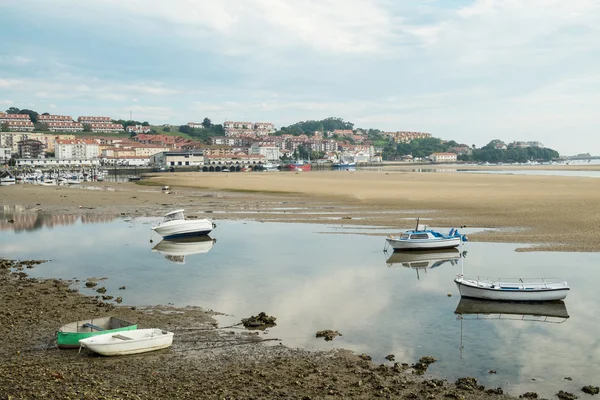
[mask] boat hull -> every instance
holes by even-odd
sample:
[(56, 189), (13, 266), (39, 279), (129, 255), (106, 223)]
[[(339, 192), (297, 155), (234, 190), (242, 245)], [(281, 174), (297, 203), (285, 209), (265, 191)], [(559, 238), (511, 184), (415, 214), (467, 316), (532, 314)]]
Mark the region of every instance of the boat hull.
[(455, 282), (462, 298), (463, 297), (487, 300), (508, 301), (553, 301), (565, 299), (570, 289), (567, 287), (559, 288), (537, 289), (529, 289), (524, 287), (523, 289), (505, 288), (499, 287), (495, 288), (485, 287), (479, 287), (469, 281), (465, 281), (456, 277)]
[[(80, 348), (79, 340), (103, 334), (120, 332), (133, 330), (137, 329), (137, 325), (127, 321), (112, 317), (104, 317), (79, 321), (67, 324), (61, 327), (57, 333), (57, 345), (59, 349), (65, 349)], [(97, 330), (98, 327), (104, 330)]]
[(207, 235), (213, 230), (214, 224), (210, 221), (206, 219), (202, 219), (198, 220), (170, 221), (151, 228), (164, 238), (168, 239)]
[(148, 329), (140, 329), (122, 334), (108, 334), (100, 335), (85, 339), (79, 340), (80, 345), (85, 348), (104, 356), (115, 356), (137, 354), (168, 348), (172, 345), (173, 337), (173, 333), (153, 328)]
[(454, 237), (453, 238), (437, 239), (425, 239), (421, 240), (415, 239), (408, 239), (386, 238), (386, 240), (391, 247), (395, 250), (422, 250), (445, 249), (454, 248), (459, 246), (461, 242), (461, 237)]

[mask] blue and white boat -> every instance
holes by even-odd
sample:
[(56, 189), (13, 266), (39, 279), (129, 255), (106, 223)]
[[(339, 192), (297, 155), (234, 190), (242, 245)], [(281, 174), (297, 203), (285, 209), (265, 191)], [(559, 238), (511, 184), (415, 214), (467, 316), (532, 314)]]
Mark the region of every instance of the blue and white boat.
[(396, 250), (422, 250), (445, 249), (458, 247), (462, 242), (467, 240), (466, 235), (461, 234), (458, 229), (453, 228), (446, 234), (428, 228), (427, 226), (419, 225), (417, 219), (417, 226), (415, 229), (406, 231), (397, 236), (391, 235), (386, 238), (386, 244)]

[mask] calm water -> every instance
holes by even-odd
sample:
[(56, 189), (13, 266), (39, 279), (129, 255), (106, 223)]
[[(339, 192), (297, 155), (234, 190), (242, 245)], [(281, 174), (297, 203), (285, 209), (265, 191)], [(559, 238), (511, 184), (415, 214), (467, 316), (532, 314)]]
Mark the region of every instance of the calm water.
[[(568, 281), (572, 289), (565, 303), (569, 318), (544, 315), (479, 315), (477, 307), (461, 319), (454, 313), (460, 300), (453, 279), (461, 270), (461, 260), (457, 255), (433, 268), (413, 268), (404, 265), (396, 254), (383, 252), (387, 229), (220, 220), (210, 237), (217, 240), (186, 243), (160, 243), (160, 238), (149, 229), (158, 219), (139, 218), (127, 220), (99, 217), (83, 219), (70, 216), (19, 216), (13, 224), (5, 222), (12, 214), (0, 212), (0, 256), (8, 258), (53, 260), (28, 271), (32, 276), (69, 278), (108, 277), (102, 284), (108, 289), (107, 294), (123, 296), (125, 303), (133, 305), (155, 304), (195, 305), (231, 314), (220, 322), (225, 326), (262, 311), (277, 317), (277, 324), (266, 337), (281, 338), (287, 346), (311, 349), (346, 348), (371, 355), (376, 363), (386, 363), (385, 356), (394, 353), (397, 361), (412, 363), (425, 355), (434, 355), (439, 361), (430, 367), (429, 374), (450, 379), (468, 375), (477, 377), (485, 386), (500, 386), (514, 395), (532, 390), (551, 398), (559, 389), (578, 392), (583, 385), (596, 384), (600, 363), (600, 340), (597, 334), (600, 318), (600, 293), (593, 284), (599, 275), (600, 253), (516, 253), (515, 245), (467, 242), (462, 266), (467, 274), (510, 277), (559, 277)], [(315, 337), (315, 331), (323, 329), (337, 329), (344, 335), (329, 343)], [(556, 311), (538, 307), (533, 313), (552, 314)], [(97, 293), (80, 285), (81, 292), (93, 295)], [(381, 233), (370, 237), (361, 233)]]

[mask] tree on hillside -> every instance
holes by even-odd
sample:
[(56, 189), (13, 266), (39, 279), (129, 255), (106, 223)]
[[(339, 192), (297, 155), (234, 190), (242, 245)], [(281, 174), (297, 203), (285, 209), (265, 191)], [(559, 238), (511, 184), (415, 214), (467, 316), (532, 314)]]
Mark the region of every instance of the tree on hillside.
[(44, 123), (42, 123), (38, 122), (34, 124), (34, 130), (37, 131), (47, 132), (48, 130), (48, 124)]
[(192, 129), (190, 126), (186, 125), (181, 125), (179, 128), (179, 132), (186, 134), (190, 134)]
[(303, 134), (312, 135), (316, 131), (325, 132), (323, 131), (344, 130), (353, 130), (354, 124), (337, 117), (330, 117), (322, 120), (314, 120), (302, 121), (280, 129), (280, 133), (291, 134), (297, 136)]
[(27, 109), (21, 109), (18, 114), (22, 114), (29, 115), (31, 122), (35, 123), (33, 124), (37, 123), (38, 116), (39, 114), (35, 111)]
[(210, 119), (208, 118), (204, 118), (202, 124), (202, 125), (204, 129), (208, 129), (212, 128), (212, 123)]
[(149, 122), (147, 121), (143, 121), (141, 125), (144, 126), (150, 126)]
[(9, 124), (5, 122), (0, 125), (0, 131), (3, 132), (8, 132), (9, 130), (8, 125)]
[(20, 110), (20, 109), (15, 107), (11, 107), (5, 111), (7, 112), (5, 113), (12, 114), (19, 114)]
[(93, 131), (91, 129), (91, 125), (89, 124), (83, 124), (83, 132), (89, 132)]

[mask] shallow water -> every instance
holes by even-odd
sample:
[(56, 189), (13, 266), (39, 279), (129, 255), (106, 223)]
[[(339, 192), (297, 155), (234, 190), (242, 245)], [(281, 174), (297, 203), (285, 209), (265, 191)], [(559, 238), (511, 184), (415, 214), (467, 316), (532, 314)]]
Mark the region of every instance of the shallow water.
[[(523, 245), (466, 242), (464, 259), (456, 255), (432, 268), (417, 268), (402, 264), (396, 254), (383, 252), (385, 234), (373, 236), (380, 228), (217, 220), (217, 227), (210, 236), (217, 240), (186, 243), (164, 243), (150, 228), (159, 219), (139, 218), (128, 220), (100, 217), (44, 216), (20, 213), (13, 224), (5, 221), (14, 217), (11, 210), (0, 215), (0, 257), (53, 260), (26, 272), (35, 277), (77, 278), (108, 277), (100, 283), (107, 288), (107, 294), (123, 297), (124, 303), (133, 305), (156, 304), (194, 305), (230, 314), (220, 320), (222, 327), (263, 311), (277, 318), (277, 326), (268, 330), (268, 338), (282, 338), (285, 345), (310, 349), (346, 348), (372, 356), (375, 363), (387, 363), (385, 355), (394, 354), (397, 362), (415, 363), (420, 356), (431, 355), (439, 359), (430, 368), (428, 374), (451, 379), (463, 376), (474, 376), (487, 386), (500, 386), (514, 395), (533, 390), (550, 398), (560, 389), (577, 393), (583, 385), (596, 384), (600, 363), (597, 330), (599, 323), (600, 294), (594, 286), (600, 254), (582, 253), (514, 252)], [(568, 319), (548, 315), (547, 308), (539, 307), (527, 315), (503, 315), (454, 314), (460, 300), (453, 278), (462, 268), (466, 275), (514, 277), (558, 277), (568, 281), (572, 289), (565, 303)], [(315, 338), (315, 332), (324, 329), (338, 330), (344, 335), (329, 342)], [(82, 293), (96, 295), (94, 291), (79, 283)]]

